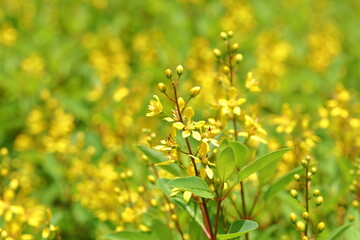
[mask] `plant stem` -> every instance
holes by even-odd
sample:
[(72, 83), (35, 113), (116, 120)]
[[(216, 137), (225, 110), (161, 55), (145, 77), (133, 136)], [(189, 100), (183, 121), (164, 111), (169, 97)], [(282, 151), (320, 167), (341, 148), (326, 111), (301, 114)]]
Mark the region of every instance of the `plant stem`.
[(223, 182), (220, 186), (220, 191), (219, 195), (217, 199), (217, 206), (215, 222), (214, 234), (216, 237), (218, 230), (219, 218), (220, 214), (222, 199), (222, 194), (224, 185)]
[[(231, 48), (229, 41), (226, 42), (226, 43), (228, 51), (228, 55), (229, 67), (230, 71), (229, 78), (231, 86), (232, 88), (234, 85), (234, 71), (232, 63), (233, 57), (232, 51)], [(246, 210), (245, 193), (244, 186), (242, 181), (240, 182), (241, 192), (242, 205), (243, 217), (246, 218), (247, 216)], [(238, 137), (236, 121), (236, 116), (234, 113), (233, 120), (234, 136), (236, 141), (238, 141)], [(246, 240), (249, 240), (249, 235), (247, 232), (245, 235)]]
[[(206, 202), (204, 198), (200, 198), (202, 199), (202, 203), (199, 203), (198, 201), (199, 206), (202, 204), (203, 209), (202, 214), (206, 225), (210, 234), (210, 239), (212, 240), (216, 240), (216, 234), (214, 237), (213, 233), (210, 218)], [(185, 138), (186, 146), (187, 144), (188, 152), (190, 153), (190, 157), (192, 164), (194, 168), (195, 176), (197, 176), (200, 174), (199, 173), (196, 166), (195, 159), (194, 161), (192, 150), (188, 138)], [(181, 111), (179, 105), (177, 93), (177, 89), (175, 84), (173, 84), (173, 86), (175, 101), (177, 111), (180, 122), (184, 124), (184, 121), (182, 117)]]

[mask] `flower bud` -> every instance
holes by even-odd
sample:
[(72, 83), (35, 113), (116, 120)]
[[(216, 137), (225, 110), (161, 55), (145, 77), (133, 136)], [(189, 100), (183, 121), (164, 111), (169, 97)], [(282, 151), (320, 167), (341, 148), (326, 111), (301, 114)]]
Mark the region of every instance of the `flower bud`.
[(303, 236), (301, 240), (308, 240), (309, 238), (307, 236)]
[(223, 40), (227, 40), (228, 36), (225, 32), (221, 32), (220, 35), (220, 36)]
[(179, 77), (180, 76), (183, 74), (184, 69), (182, 65), (178, 65), (176, 68), (176, 71)]
[(213, 52), (217, 58), (220, 58), (222, 53), (221, 52), (219, 49), (214, 49)]
[(230, 68), (228, 66), (224, 66), (222, 70), (224, 74), (229, 74), (230, 72)]
[(296, 228), (300, 231), (304, 231), (305, 230), (305, 226), (304, 222), (300, 221), (299, 220), (296, 224)]
[(172, 220), (176, 221), (178, 219), (176, 214), (172, 214), (171, 217)]
[(359, 206), (359, 201), (357, 200), (353, 200), (352, 202), (352, 206), (356, 208), (360, 207)]
[(169, 79), (173, 78), (172, 77), (172, 71), (170, 69), (166, 69), (165, 72), (166, 77)]
[(348, 219), (350, 222), (354, 221), (354, 215), (350, 214), (349, 216), (348, 214)]
[(310, 180), (311, 180), (313, 175), (312, 174), (311, 172), (307, 172), (307, 179)]
[(243, 59), (243, 55), (239, 53), (240, 54), (236, 54), (235, 59), (236, 63), (240, 63)]
[(227, 32), (228, 37), (231, 38), (233, 35), (233, 30), (232, 32), (231, 30)]
[(311, 172), (314, 176), (317, 172), (317, 168), (316, 167), (312, 167), (311, 170)]
[(301, 163), (304, 168), (307, 166), (308, 162), (306, 160), (302, 160)]
[(309, 217), (309, 213), (307, 212), (303, 212), (302, 216), (304, 220), (307, 220)]
[(299, 182), (301, 178), (299, 174), (294, 174), (294, 177), (295, 181)]
[(305, 160), (308, 162), (310, 162), (311, 158), (310, 156), (307, 156)]
[(297, 221), (297, 217), (295, 213), (291, 212), (293, 213), (290, 213), (290, 219), (292, 223), (295, 223)]
[(319, 196), (320, 192), (320, 190), (319, 189), (315, 189), (313, 192), (313, 196), (315, 197)]
[(167, 89), (165, 84), (163, 83), (158, 83), (158, 88), (161, 93), (166, 93), (166, 91)]
[(201, 88), (198, 86), (191, 88), (190, 93), (190, 97), (193, 98), (197, 96), (200, 92)]
[(319, 206), (323, 203), (323, 197), (322, 196), (318, 196), (315, 201), (316, 205)]
[(150, 175), (147, 177), (147, 179), (150, 183), (154, 184), (156, 180), (154, 176)]
[(234, 43), (232, 46), (232, 51), (234, 52), (238, 51), (239, 48), (239, 44), (238, 43)]
[(290, 195), (294, 198), (297, 198), (298, 197), (298, 193), (295, 189), (291, 189), (290, 191)]
[(321, 232), (325, 229), (325, 223), (323, 222), (319, 222), (317, 225), (317, 229), (320, 233)]

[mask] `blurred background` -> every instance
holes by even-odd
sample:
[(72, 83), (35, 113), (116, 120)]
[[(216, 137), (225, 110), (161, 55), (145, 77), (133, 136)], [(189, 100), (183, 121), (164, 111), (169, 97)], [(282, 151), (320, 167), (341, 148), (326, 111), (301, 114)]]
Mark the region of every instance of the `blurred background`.
[[(328, 190), (336, 195), (344, 182), (351, 182), (350, 178), (339, 179), (339, 174), (348, 171), (351, 162), (359, 155), (360, 141), (359, 99), (360, 83), (360, 1), (354, 0), (281, 0), (267, 1), (233, 0), (145, 0), (139, 1), (109, 0), (0, 0), (0, 134), (1, 176), (0, 227), (13, 239), (40, 239), (45, 237), (59, 239), (101, 239), (103, 235), (116, 229), (147, 227), (138, 218), (151, 207), (151, 200), (158, 192), (145, 193), (142, 200), (139, 195), (144, 189), (148, 169), (132, 145), (140, 143), (147, 137), (161, 140), (161, 132), (165, 132), (161, 122), (145, 117), (149, 100), (157, 93), (156, 84), (165, 81), (164, 70), (181, 64), (185, 67), (183, 88), (185, 93), (195, 84), (203, 88), (199, 103), (212, 101), (216, 96), (217, 64), (212, 49), (222, 47), (219, 32), (232, 30), (244, 57), (237, 78), (243, 82), (248, 71), (252, 71), (263, 92), (255, 96), (249, 96), (250, 102), (258, 104), (266, 129), (273, 138), (269, 140), (269, 149), (281, 146), (297, 146), (298, 153), (288, 156), (280, 168), (289, 171), (303, 155), (311, 153), (320, 160), (329, 163), (345, 158), (344, 167), (326, 169), (324, 174), (334, 187)], [(134, 191), (134, 198), (140, 198), (134, 211), (123, 205), (126, 200), (122, 195), (123, 190)], [(288, 209), (284, 207), (283, 212), (277, 213), (286, 227)], [(210, 117), (213, 110), (204, 107), (201, 116)], [(287, 236), (288, 231), (285, 226), (276, 236)], [(327, 210), (343, 201), (340, 196)], [(330, 224), (338, 224), (336, 217)], [(159, 136), (150, 135), (156, 131)]]

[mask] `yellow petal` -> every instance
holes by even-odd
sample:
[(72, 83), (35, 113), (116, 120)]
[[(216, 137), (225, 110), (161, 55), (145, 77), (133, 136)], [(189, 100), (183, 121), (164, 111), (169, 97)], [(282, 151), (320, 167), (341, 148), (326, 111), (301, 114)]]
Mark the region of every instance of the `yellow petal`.
[(236, 107), (233, 109), (233, 113), (237, 115), (240, 115), (241, 114), (241, 110), (240, 107)]
[(201, 141), (201, 134), (199, 132), (195, 131), (192, 132), (192, 137), (198, 141)]
[(193, 108), (191, 107), (187, 107), (184, 113), (184, 114), (186, 118), (186, 119), (190, 120), (194, 115), (195, 114)]
[(174, 124), (173, 122), (173, 127), (174, 127), (179, 130), (183, 130), (185, 126), (183, 123), (179, 122), (175, 122)]
[(199, 129), (202, 127), (203, 127), (203, 126), (205, 123), (205, 121), (198, 121), (200, 122), (196, 122), (195, 127)]
[(185, 191), (183, 194), (183, 200), (184, 198), (185, 202), (189, 202), (190, 199), (192, 195), (192, 193), (188, 191)]
[(213, 179), (213, 173), (212, 169), (207, 166), (206, 166), (205, 170), (207, 175), (209, 178), (209, 179)]
[(189, 137), (191, 134), (188, 130), (182, 132), (182, 137), (185, 138)]

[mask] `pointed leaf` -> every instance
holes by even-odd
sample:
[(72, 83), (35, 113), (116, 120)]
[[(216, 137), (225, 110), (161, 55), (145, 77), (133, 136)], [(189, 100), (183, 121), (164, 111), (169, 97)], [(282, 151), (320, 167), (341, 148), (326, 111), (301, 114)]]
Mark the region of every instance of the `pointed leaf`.
[[(183, 199), (184, 198), (180, 198), (171, 197), (169, 200), (187, 212), (191, 218), (195, 220), (203, 229), (204, 225), (202, 216), (199, 208), (198, 207), (197, 203), (193, 202), (186, 203)], [(171, 190), (169, 186), (168, 185), (168, 181), (169, 183), (170, 179), (163, 178), (159, 178), (158, 180), (158, 184), (162, 191), (168, 196), (171, 194)]]
[(230, 145), (234, 151), (236, 161), (236, 165), (239, 169), (240, 168), (245, 164), (247, 158), (248, 152), (247, 147), (243, 144), (239, 142), (232, 141), (228, 143), (230, 144)]
[(222, 182), (225, 182), (233, 173), (235, 169), (235, 156), (234, 151), (231, 146), (227, 146), (220, 152), (216, 160), (216, 168), (218, 175), (218, 176)]
[(267, 166), (274, 161), (282, 157), (285, 153), (291, 149), (292, 148), (285, 148), (270, 153), (263, 156), (262, 156), (249, 164), (242, 169), (239, 174), (239, 181), (242, 181), (248, 177), (252, 174), (262, 169)]
[(329, 240), (335, 240), (340, 238), (338, 237), (342, 237), (341, 236), (348, 228), (352, 226), (352, 224), (350, 223), (345, 225), (344, 225), (337, 228), (333, 231), (332, 232), (328, 238), (326, 239)]
[(168, 186), (169, 186), (173, 188), (178, 188), (183, 191), (188, 191), (193, 193), (194, 194), (204, 198), (210, 198), (214, 197), (214, 194), (213, 194), (205, 181), (199, 177), (195, 176), (190, 176), (192, 177), (176, 178), (168, 182)]
[[(297, 174), (305, 170), (304, 169), (303, 167), (299, 167), (295, 169), (294, 169), (291, 171), (282, 176), (273, 183), (270, 186), (266, 191), (264, 195), (264, 200), (268, 200), (269, 199), (285, 188), (293, 179), (294, 174)], [(309, 165), (311, 166), (315, 165), (313, 164)]]
[(235, 220), (231, 225), (229, 230), (227, 234), (219, 234), (218, 233), (217, 238), (221, 240), (226, 239), (230, 239), (241, 236), (245, 234), (258, 228), (258, 224), (256, 222), (249, 220)]
[[(139, 148), (142, 152), (142, 153), (146, 155), (149, 159), (150, 160), (156, 164), (159, 163), (169, 161), (169, 159), (165, 158), (166, 155), (160, 152), (146, 146), (142, 145), (138, 145), (137, 148)], [(178, 165), (174, 164), (176, 163), (171, 163), (168, 165), (159, 165), (159, 167), (165, 170), (175, 176), (177, 176), (181, 175), (181, 170)]]

